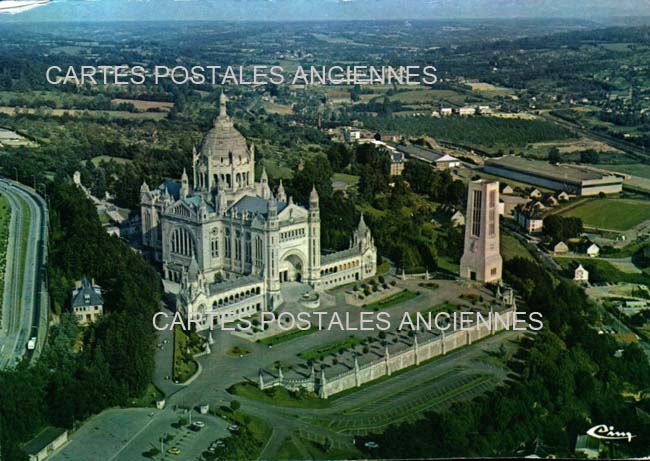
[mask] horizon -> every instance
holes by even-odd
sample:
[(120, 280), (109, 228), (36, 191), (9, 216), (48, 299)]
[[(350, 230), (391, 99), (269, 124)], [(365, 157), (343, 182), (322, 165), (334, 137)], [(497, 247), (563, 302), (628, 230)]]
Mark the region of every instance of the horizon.
[(568, 5), (561, 0), (504, 0), (496, 3), (486, 0), (324, 0), (318, 3), (307, 0), (226, 0), (218, 2), (213, 0), (89, 0), (54, 0), (47, 4), (14, 14), (0, 15), (0, 23), (76, 22), (180, 22), (211, 22), (216, 21), (239, 22), (297, 22), (330, 21), (340, 22), (355, 21), (489, 20), (524, 20), (537, 19), (598, 20), (650, 17), (650, 2), (646, 0), (623, 0), (614, 5), (605, 0), (589, 0)]

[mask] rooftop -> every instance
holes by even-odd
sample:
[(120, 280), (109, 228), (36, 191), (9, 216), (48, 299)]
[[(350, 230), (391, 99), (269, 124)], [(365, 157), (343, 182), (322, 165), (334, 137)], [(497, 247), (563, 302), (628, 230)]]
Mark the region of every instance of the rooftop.
[(72, 302), (72, 307), (93, 306), (103, 304), (103, 300), (100, 287), (89, 281), (87, 277), (83, 277), (80, 282), (82, 287), (73, 289)]
[(249, 275), (245, 276), (214, 283), (209, 286), (209, 290), (210, 294), (215, 294), (220, 293), (232, 289), (247, 286), (253, 284), (262, 282), (264, 280), (260, 277), (255, 275)]
[(321, 264), (327, 264), (339, 261), (358, 254), (358, 250), (355, 248), (350, 248), (345, 250), (323, 255), (321, 257)]
[(432, 163), (437, 161), (445, 155), (434, 151), (430, 149), (419, 146), (413, 145), (398, 145), (397, 149), (411, 157), (412, 157), (428, 162)]
[(606, 179), (616, 180), (621, 183), (621, 179), (609, 174), (609, 176), (597, 173), (593, 171), (571, 165), (555, 165), (547, 162), (534, 160), (513, 156), (506, 156), (496, 159), (488, 159), (485, 163), (486, 166), (494, 166), (503, 168), (549, 179), (579, 185), (586, 181), (594, 181)]
[[(240, 213), (247, 212), (253, 214), (259, 214), (267, 216), (270, 201), (261, 197), (251, 196), (245, 196), (233, 205), (232, 208), (233, 209)], [(279, 213), (287, 207), (287, 203), (277, 201), (277, 212)]]
[(396, 148), (401, 152), (409, 156), (429, 163), (444, 162), (458, 162), (458, 159), (450, 155), (437, 152), (431, 149), (415, 145), (400, 145)]
[(23, 446), (23, 450), (29, 455), (35, 455), (39, 453), (60, 436), (67, 431), (66, 429), (49, 426), (44, 429), (36, 436)]

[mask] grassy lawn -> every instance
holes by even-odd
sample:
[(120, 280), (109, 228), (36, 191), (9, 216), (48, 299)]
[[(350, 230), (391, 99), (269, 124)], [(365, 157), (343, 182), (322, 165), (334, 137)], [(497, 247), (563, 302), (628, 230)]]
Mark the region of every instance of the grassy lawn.
[(336, 341), (298, 354), (299, 357), (305, 360), (321, 360), (326, 356), (337, 353), (343, 349), (349, 349), (354, 347), (362, 341), (358, 338), (352, 336), (347, 338)]
[(501, 254), (505, 260), (510, 260), (518, 257), (530, 260), (534, 259), (526, 247), (516, 238), (508, 234), (502, 233), (500, 237), (500, 248)]
[(355, 186), (358, 184), (360, 176), (352, 175), (344, 173), (333, 173), (335, 174), (331, 177), (333, 182), (338, 181), (343, 182), (349, 186)]
[(112, 161), (116, 163), (121, 165), (126, 164), (128, 164), (132, 162), (132, 160), (119, 157), (115, 157), (107, 155), (100, 155), (102, 156), (97, 156), (92, 158), (91, 160), (94, 166), (97, 167), (102, 161), (108, 162)]
[(386, 309), (402, 303), (414, 298), (420, 294), (418, 293), (405, 289), (397, 293), (391, 295), (381, 300), (364, 305), (365, 308), (374, 309), (372, 310)]
[(133, 399), (129, 401), (129, 406), (134, 407), (155, 407), (156, 401), (160, 400), (164, 398), (164, 394), (152, 383), (150, 383), (141, 397)]
[(586, 226), (617, 230), (627, 230), (650, 218), (650, 202), (646, 201), (621, 199), (593, 199), (582, 203), (561, 213), (564, 216), (568, 216), (581, 218)]
[(259, 340), (260, 344), (268, 346), (274, 346), (297, 338), (308, 335), (319, 330), (315, 327), (306, 330), (302, 330), (296, 329), (282, 333)]
[(303, 456), (301, 451), (296, 447), (292, 438), (287, 438), (282, 445), (279, 451), (277, 452), (276, 457), (279, 460), (294, 460), (301, 459)]
[(612, 165), (604, 166), (607, 170), (614, 171), (631, 175), (650, 179), (650, 165), (646, 164), (618, 164), (616, 165)]
[[(9, 229), (11, 214), (11, 209), (7, 201), (4, 196), (0, 195), (0, 300), (2, 300), (4, 292), (5, 273), (7, 261), (7, 249), (9, 234)], [(0, 302), (0, 319), (2, 319), (2, 314), (3, 310), (1, 301)]]
[(219, 459), (257, 459), (268, 440), (271, 436), (273, 431), (271, 426), (261, 419), (255, 416), (238, 411), (232, 411), (221, 407), (214, 412), (216, 416), (222, 417), (227, 420), (229, 424), (237, 424), (240, 428), (239, 433), (224, 439), (226, 446), (217, 453)]
[(595, 283), (609, 282), (612, 283), (622, 282), (644, 284), (650, 283), (650, 278), (647, 274), (637, 273), (626, 273), (621, 271), (605, 260), (596, 260), (588, 258), (556, 258), (555, 261), (559, 263), (562, 268), (565, 269), (567, 276), (573, 276), (571, 269), (578, 263), (583, 265), (589, 272), (589, 276), (590, 282)]
[(384, 261), (377, 267), (377, 271), (376, 272), (378, 276), (385, 275), (390, 269), (390, 265), (388, 261)]
[[(28, 203), (20, 196), (17, 198), (22, 202), (23, 216), (23, 225), (21, 235), (21, 249), (19, 274), (24, 274), (25, 270), (25, 264), (29, 235), (29, 231), (31, 220), (31, 212)], [(22, 293), (24, 281), (24, 277), (19, 277), (19, 287), (18, 292)], [(19, 302), (19, 313), (21, 312), (23, 303)]]
[(458, 310), (458, 305), (446, 302), (447, 303), (440, 304), (435, 306), (422, 309), (418, 311), (422, 314), (426, 314), (430, 313), (434, 314), (445, 311), (446, 312), (451, 313)]
[(320, 398), (314, 394), (306, 393), (299, 394), (289, 392), (286, 388), (279, 386), (262, 391), (256, 385), (249, 382), (242, 382), (232, 386), (227, 390), (230, 394), (279, 406), (297, 408), (325, 408), (330, 406), (329, 402)]
[[(197, 353), (197, 338), (192, 338), (179, 327), (177, 326), (174, 331), (174, 379), (180, 382), (184, 382), (194, 375), (197, 370), (198, 366), (196, 362), (193, 358), (193, 354)], [(190, 351), (188, 353), (188, 345)]]

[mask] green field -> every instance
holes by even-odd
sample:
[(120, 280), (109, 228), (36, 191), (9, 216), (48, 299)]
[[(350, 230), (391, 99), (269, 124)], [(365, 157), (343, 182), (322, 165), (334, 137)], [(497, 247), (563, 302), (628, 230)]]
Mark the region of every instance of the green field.
[(347, 338), (330, 343), (298, 354), (298, 356), (304, 360), (320, 360), (329, 355), (337, 353), (343, 349), (349, 349), (354, 347), (361, 343), (360, 339), (352, 336)]
[(304, 330), (296, 329), (262, 339), (259, 342), (264, 345), (269, 346), (273, 346), (307, 335), (319, 330), (315, 327)]
[(650, 179), (650, 164), (617, 164), (615, 165), (604, 165), (603, 168), (612, 171), (631, 175)]
[(352, 175), (344, 173), (335, 173), (332, 177), (332, 182), (338, 181), (343, 182), (347, 185), (350, 186), (355, 186), (358, 184), (360, 177), (355, 175)]
[(381, 309), (386, 309), (395, 305), (400, 304), (416, 297), (420, 294), (418, 293), (405, 289), (397, 293), (391, 295), (381, 300), (363, 306), (366, 308), (378, 310)]
[[(180, 382), (185, 382), (196, 373), (198, 366), (197, 362), (193, 359), (193, 355), (199, 351), (192, 347), (192, 340), (181, 328), (177, 326), (174, 331), (174, 379)], [(190, 351), (188, 353), (188, 346)]]
[(321, 399), (313, 394), (305, 393), (300, 394), (292, 393), (284, 387), (280, 386), (275, 387), (270, 390), (261, 391), (258, 386), (248, 382), (236, 383), (228, 389), (229, 393), (243, 398), (256, 400), (271, 404), (285, 407), (304, 408), (327, 408), (331, 404), (326, 400)]
[(518, 257), (530, 260), (534, 259), (533, 257), (526, 247), (516, 238), (508, 234), (502, 233), (500, 237), (500, 250), (502, 255), (505, 260), (513, 259)]
[(565, 276), (573, 276), (572, 269), (578, 264), (582, 264), (584, 268), (589, 271), (589, 281), (592, 283), (616, 283), (620, 282), (642, 284), (650, 284), (650, 278), (647, 274), (641, 273), (626, 273), (621, 271), (605, 260), (586, 258), (554, 258), (565, 271)]
[(576, 217), (581, 218), (585, 226), (607, 229), (618, 230), (627, 230), (650, 218), (650, 202), (646, 201), (621, 199), (592, 199), (581, 203), (561, 213), (564, 216)]

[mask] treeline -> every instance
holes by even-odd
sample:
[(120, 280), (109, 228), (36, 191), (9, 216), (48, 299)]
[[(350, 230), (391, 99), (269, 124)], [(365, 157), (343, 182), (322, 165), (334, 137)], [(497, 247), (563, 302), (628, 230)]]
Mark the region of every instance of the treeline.
[(553, 245), (561, 241), (567, 242), (568, 240), (579, 236), (583, 232), (584, 228), (583, 223), (581, 218), (573, 217), (567, 217), (555, 214), (544, 217), (543, 224), (543, 228), (542, 232), (544, 236), (548, 238)]
[[(459, 229), (448, 229), (442, 238), (433, 238), (431, 221), (434, 217), (434, 208), (425, 198), (449, 207), (457, 207), (463, 204), (465, 191), (462, 182), (453, 180), (448, 172), (436, 171), (428, 165), (415, 161), (407, 163), (402, 176), (392, 177), (390, 173), (390, 157), (389, 153), (370, 144), (347, 146), (343, 144), (332, 144), (326, 154), (310, 157), (285, 185), (287, 191), (297, 202), (307, 204), (313, 183), (320, 196), (322, 248), (337, 250), (347, 248), (352, 231), (356, 228), (359, 217), (358, 209), (371, 209), (364, 218), (371, 229), (380, 255), (388, 258), (399, 267), (411, 271), (436, 270), (438, 255), (459, 259), (462, 248), (462, 235)], [(335, 172), (358, 175), (359, 180), (356, 190), (349, 187), (345, 194), (332, 191), (332, 177)]]
[(158, 310), (161, 292), (159, 277), (142, 257), (117, 238), (109, 236), (101, 227), (94, 207), (76, 187), (63, 183), (55, 183), (49, 189), (51, 230), (49, 268), (50, 293), (54, 303), (69, 311), (70, 295), (74, 282), (84, 275), (94, 279), (104, 289), (105, 313), (97, 323), (84, 329), (82, 334), (70, 314), (63, 314), (59, 327), (54, 327), (40, 360), (32, 366), (21, 364), (13, 370), (0, 371), (0, 439), (3, 459), (20, 460), (27, 459), (19, 447), (47, 424), (70, 428), (76, 423), (110, 406), (126, 405), (130, 399), (141, 396), (150, 382), (154, 366), (155, 337), (151, 317)]
[(544, 121), (509, 118), (487, 117), (480, 116), (472, 117), (449, 117), (437, 118), (420, 116), (422, 117), (371, 117), (363, 118), (364, 126), (380, 132), (391, 131), (396, 131), (405, 136), (420, 136), (425, 135), (446, 141), (464, 144), (474, 144), (490, 146), (520, 146), (524, 144), (572, 138), (576, 135), (555, 124)]
[(636, 344), (625, 347), (620, 358), (614, 357), (619, 346), (611, 336), (598, 334), (590, 325), (599, 315), (582, 290), (570, 282), (555, 280), (535, 262), (517, 258), (505, 264), (505, 278), (524, 299), (527, 305), (544, 315), (544, 329), (535, 335), (524, 338), (518, 352), (509, 363), (513, 373), (509, 381), (492, 392), (473, 400), (454, 404), (446, 411), (426, 413), (422, 420), (390, 427), (382, 434), (373, 434), (360, 440), (360, 446), (366, 440), (374, 440), (380, 445), (372, 455), (383, 458), (473, 457), (527, 456), (542, 446), (541, 457), (550, 454), (562, 457), (572, 457), (575, 438), (601, 420), (637, 435), (630, 444), (610, 445), (609, 457), (632, 457), (646, 455), (650, 440), (650, 424), (637, 410), (650, 411), (650, 403), (647, 399), (638, 403), (623, 396), (623, 389), (646, 390), (650, 379), (650, 367), (646, 356)]

